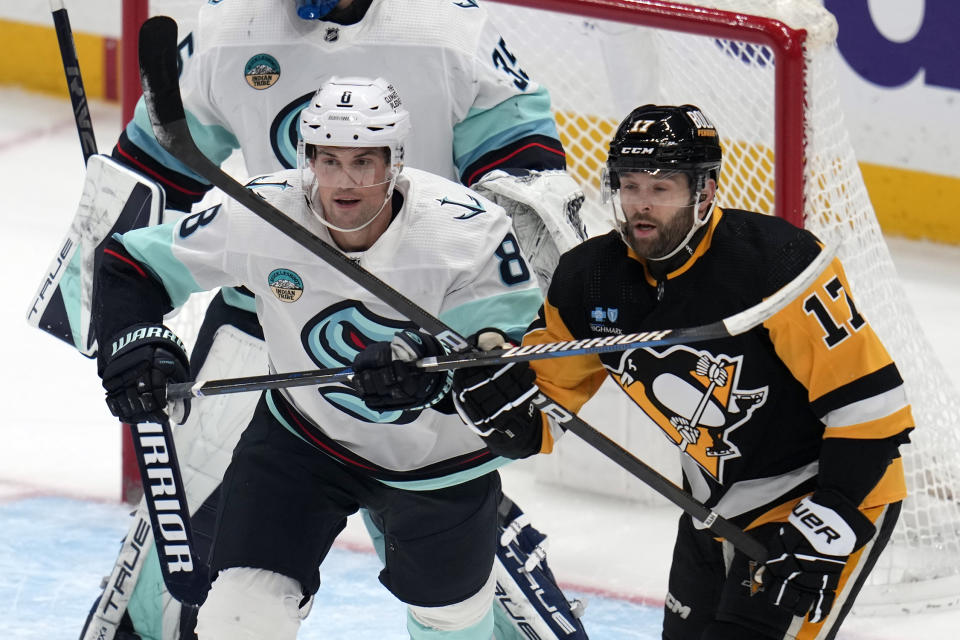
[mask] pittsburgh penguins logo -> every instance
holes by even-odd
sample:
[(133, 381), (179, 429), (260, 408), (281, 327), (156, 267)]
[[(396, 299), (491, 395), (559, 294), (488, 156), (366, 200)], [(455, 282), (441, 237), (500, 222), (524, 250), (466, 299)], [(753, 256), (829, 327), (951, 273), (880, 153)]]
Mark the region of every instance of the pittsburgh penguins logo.
[(660, 353), (650, 347), (624, 352), (613, 377), (627, 393), (682, 451), (691, 457), (709, 474), (719, 482), (723, 482), (723, 466), (726, 461), (737, 457), (741, 454), (731, 436), (734, 430), (749, 419), (753, 412), (765, 403), (769, 387), (749, 390), (739, 388), (739, 379), (743, 364), (743, 356), (716, 355), (679, 345)]
[[(351, 366), (356, 355), (372, 343), (391, 340), (396, 332), (406, 328), (417, 328), (414, 324), (407, 321), (386, 318), (373, 313), (361, 303), (354, 301), (343, 301), (321, 311), (305, 324), (301, 332), (301, 342), (311, 359), (321, 368), (330, 368)], [(318, 386), (317, 391), (332, 405), (355, 418), (366, 422), (404, 424), (411, 422), (419, 416), (420, 411), (375, 411), (365, 405), (356, 391), (348, 385), (338, 383)]]

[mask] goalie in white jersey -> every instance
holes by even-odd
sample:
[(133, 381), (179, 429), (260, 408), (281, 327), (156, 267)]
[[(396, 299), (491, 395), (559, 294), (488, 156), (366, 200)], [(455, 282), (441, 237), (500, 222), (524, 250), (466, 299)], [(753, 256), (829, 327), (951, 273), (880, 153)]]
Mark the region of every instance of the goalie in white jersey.
[[(494, 558), (500, 484), (496, 468), (508, 461), (496, 455), (449, 410), (450, 374), (422, 371), (405, 362), (443, 352), (437, 340), (237, 203), (214, 206), (170, 224), (135, 230), (109, 240), (103, 249), (94, 304), (97, 335), (111, 337), (99, 354), (99, 369), (112, 413), (130, 422), (163, 420), (166, 383), (186, 380), (188, 364), (181, 344), (166, 331), (150, 331), (170, 308), (180, 306), (191, 293), (221, 286), (245, 286), (255, 294), (272, 370), (285, 371), (353, 364), (357, 383), (265, 392), (225, 474), (211, 561), (212, 588), (198, 615), (197, 634), (200, 639), (294, 638), (320, 581), (316, 569), (349, 515), (364, 506), (385, 534), (387, 552), (381, 582), (407, 605), (410, 638), (489, 638), (493, 635)], [(540, 304), (540, 290), (501, 207), (460, 185), (419, 170), (403, 169), (403, 144), (410, 122), (395, 90), (386, 81), (345, 78), (326, 83), (300, 118), (302, 138), (300, 168), (256, 178), (248, 186), (301, 225), (332, 244), (387, 283), (467, 336), (490, 326), (517, 337)]]
[[(564, 153), (553, 122), (547, 90), (530, 78), (489, 20), (483, 7), (472, 1), (410, 0), (351, 0), (304, 2), (289, 0), (233, 0), (202, 5), (198, 30), (182, 42), (182, 94), (191, 129), (201, 151), (218, 164), (239, 148), (251, 176), (297, 166), (298, 113), (321, 82), (335, 72), (390, 77), (405, 98), (416, 135), (405, 144), (405, 164), (471, 185), (509, 210), (518, 240), (544, 287), (560, 253), (583, 239), (585, 231), (577, 213), (583, 194), (564, 171)], [(585, 638), (583, 629), (557, 586), (542, 555), (542, 535), (529, 525), (519, 508), (505, 497), (501, 503), (501, 525), (517, 524), (498, 550), (499, 586), (506, 592), (498, 598), (497, 638)], [(219, 495), (218, 484), (237, 438), (255, 410), (255, 398), (221, 396), (196, 404), (188, 422), (175, 432), (195, 534), (203, 553)], [(81, 638), (122, 638), (131, 633), (153, 640), (179, 640), (193, 612), (158, 592), (163, 587), (154, 573), (139, 571), (144, 564), (135, 542), (147, 515), (142, 503), (118, 557), (113, 578), (132, 575), (119, 590), (111, 578)], [(243, 288), (224, 288), (213, 300), (191, 355), (195, 376), (221, 378), (264, 373), (266, 362), (252, 296)], [(211, 187), (156, 143), (142, 99), (113, 151), (114, 159), (157, 181), (164, 189), (168, 208), (189, 212)], [(518, 573), (528, 555), (542, 561), (530, 575)], [(364, 519), (374, 537), (380, 536), (369, 520)]]

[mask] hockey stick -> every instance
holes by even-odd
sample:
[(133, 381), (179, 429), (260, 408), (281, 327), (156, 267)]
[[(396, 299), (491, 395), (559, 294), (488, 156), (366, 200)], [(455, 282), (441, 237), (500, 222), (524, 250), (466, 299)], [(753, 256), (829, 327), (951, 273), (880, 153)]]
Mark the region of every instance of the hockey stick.
[(70, 24), (68, 14), (62, 0), (49, 0), (69, 92), (85, 165), (91, 155), (97, 154), (97, 147), (92, 126), (87, 99), (79, 68), (72, 30)]
[[(490, 366), (504, 361), (517, 362), (609, 352), (625, 351), (639, 347), (664, 346), (735, 336), (754, 328), (780, 311), (811, 285), (833, 259), (835, 251), (825, 248), (802, 272), (767, 299), (743, 311), (718, 321), (697, 327), (654, 331), (522, 346), (484, 351), (459, 352), (418, 360), (415, 365), (426, 370), (454, 370), (467, 367)], [(170, 384), (167, 388), (167, 399), (172, 400), (261, 390), (346, 382), (353, 378), (353, 370), (348, 367), (344, 367), (235, 378)]]
[[(331, 266), (435, 336), (452, 351), (464, 351), (470, 348), (465, 339), (441, 321), (260, 198), (225, 173), (200, 152), (193, 140), (188, 127), (179, 90), (177, 74), (177, 28), (174, 20), (158, 15), (145, 22), (140, 31), (139, 50), (143, 91), (156, 138), (165, 149), (197, 173), (265, 221), (303, 246)], [(566, 429), (572, 431), (589, 444), (701, 522), (718, 536), (725, 538), (751, 558), (763, 562), (767, 556), (766, 549), (751, 536), (702, 504), (616, 443), (542, 393), (537, 393), (533, 400), (538, 409)]]
[[(189, 511), (182, 483), (169, 422), (160, 424), (146, 423), (129, 425), (145, 497), (164, 581), (171, 595), (179, 601), (191, 604), (202, 604), (206, 594), (208, 581), (205, 567), (192, 552), (192, 534), (189, 522)], [(98, 152), (67, 11), (61, 0), (51, 0), (50, 4), (85, 165)], [(137, 203), (123, 210), (129, 215), (140, 216), (151, 196), (147, 188), (141, 186), (132, 193), (137, 196)], [(162, 201), (161, 193), (157, 187), (152, 196)], [(68, 244), (63, 251), (76, 248), (73, 244)], [(91, 345), (75, 345), (82, 351)]]

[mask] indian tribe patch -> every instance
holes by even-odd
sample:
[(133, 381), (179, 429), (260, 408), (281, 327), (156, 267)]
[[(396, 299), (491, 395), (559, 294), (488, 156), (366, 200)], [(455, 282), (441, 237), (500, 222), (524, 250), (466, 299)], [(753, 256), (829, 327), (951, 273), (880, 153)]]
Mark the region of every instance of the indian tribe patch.
[(246, 63), (244, 71), (245, 79), (248, 85), (257, 90), (263, 90), (272, 86), (278, 81), (281, 74), (280, 66), (277, 60), (272, 56), (266, 53), (262, 53), (254, 56)]
[(303, 295), (303, 282), (299, 275), (291, 270), (282, 268), (273, 270), (268, 276), (268, 285), (278, 299), (283, 302), (290, 303), (295, 302)]

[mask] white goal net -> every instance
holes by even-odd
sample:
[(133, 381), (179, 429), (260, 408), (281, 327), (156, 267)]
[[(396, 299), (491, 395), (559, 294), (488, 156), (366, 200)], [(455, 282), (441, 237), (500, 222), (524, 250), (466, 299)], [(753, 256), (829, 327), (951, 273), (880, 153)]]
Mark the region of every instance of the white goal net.
[[(716, 124), (725, 146), (719, 205), (783, 216), (810, 229), (827, 243), (837, 243), (859, 306), (892, 353), (906, 381), (917, 424), (912, 444), (902, 448), (910, 492), (894, 536), (856, 606), (861, 613), (886, 604), (907, 612), (960, 603), (960, 509), (953, 491), (960, 486), (960, 400), (907, 304), (878, 225), (844, 125), (834, 68), (838, 61), (835, 20), (817, 0), (704, 0), (702, 6), (646, 0), (500, 0), (484, 3), (525, 73), (548, 88), (572, 175), (582, 184), (592, 211), (604, 216), (599, 200), (599, 173), (615, 126), (632, 108), (647, 103), (699, 105)], [(573, 438), (565, 438), (556, 454), (537, 459), (538, 475), (545, 480), (593, 490), (640, 502), (659, 499), (649, 489)], [(586, 419), (671, 477), (679, 479), (676, 451), (621, 396), (606, 388), (585, 408)], [(151, 0), (151, 13), (173, 15), (186, 33), (204, 0)]]

